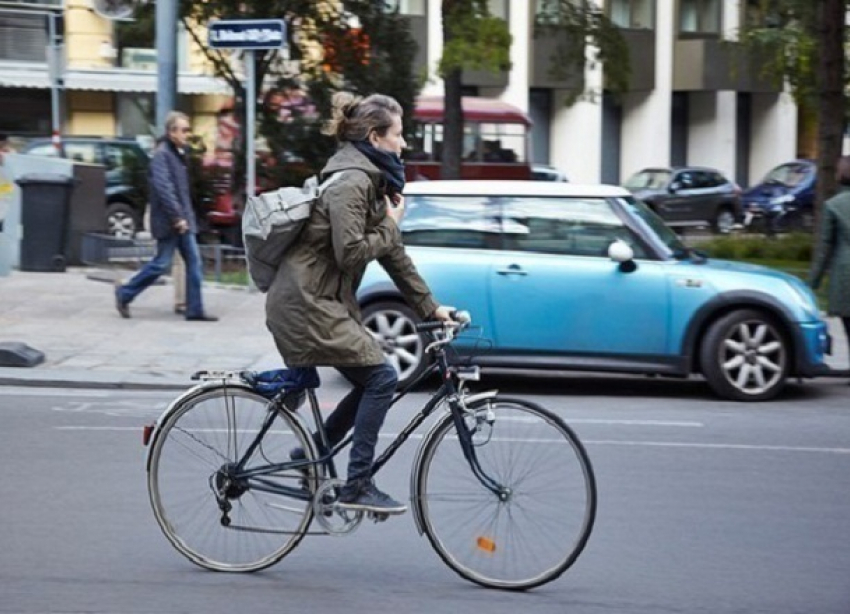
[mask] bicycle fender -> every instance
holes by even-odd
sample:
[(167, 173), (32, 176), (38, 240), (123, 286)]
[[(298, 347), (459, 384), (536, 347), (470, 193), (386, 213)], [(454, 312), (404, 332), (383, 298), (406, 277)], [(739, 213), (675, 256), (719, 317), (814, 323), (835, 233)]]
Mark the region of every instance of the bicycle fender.
[[(438, 429), (447, 421), (452, 421), (452, 415), (448, 411), (438, 418), (423, 437), (415, 455), (411, 471), (411, 484), (410, 488), (414, 523), (417, 531), (421, 537), (424, 533), (424, 524), (421, 509), (421, 498), (417, 488), (417, 478), (421, 466), (425, 448)], [(470, 407), (482, 401), (497, 398), (498, 389), (491, 390), (464, 396), (463, 401), (466, 406)]]
[[(155, 421), (153, 425), (153, 429), (147, 447), (146, 461), (145, 462), (146, 471), (150, 471), (151, 455), (160, 432), (161, 427), (176, 408), (192, 397), (212, 389), (225, 386), (221, 381), (205, 381), (191, 387), (172, 400), (166, 408)], [(245, 383), (234, 381), (230, 381), (225, 385), (229, 388), (239, 388), (253, 392), (253, 390)]]

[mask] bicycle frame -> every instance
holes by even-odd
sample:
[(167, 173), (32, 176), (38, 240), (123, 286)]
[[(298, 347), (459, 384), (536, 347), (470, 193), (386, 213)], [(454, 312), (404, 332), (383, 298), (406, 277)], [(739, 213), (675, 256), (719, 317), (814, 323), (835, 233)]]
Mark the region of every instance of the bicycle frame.
[[(484, 472), (477, 459), (471, 433), (467, 427), (464, 418), (466, 411), (461, 393), (462, 387), (458, 385), (459, 376), (456, 368), (450, 366), (444, 349), (440, 346), (435, 353), (435, 360), (424, 372), (395, 396), (391, 402), (391, 407), (407, 395), (419, 384), (438, 371), (441, 377), (441, 386), (387, 447), (373, 462), (372, 475), (376, 474), (440, 404), (446, 401), (454, 421), (462, 451), (474, 474), (485, 487), (502, 499), (508, 496), (506, 489)], [(333, 479), (338, 477), (333, 458), (352, 441), (352, 435), (348, 436), (331, 449), (320, 413), (315, 390), (308, 388), (307, 393), (313, 420), (323, 448), (330, 451), (315, 460), (293, 460), (245, 469), (245, 465), (253, 456), (277, 417), (279, 411), (290, 411), (278, 400), (271, 401), (269, 413), (263, 425), (240, 459), (236, 463), (229, 476), (233, 480), (245, 480), (249, 482), (249, 488), (302, 500), (311, 500), (313, 494), (303, 489), (279, 484), (263, 477), (281, 471), (306, 468), (312, 465), (319, 469), (320, 475)], [(493, 392), (475, 395), (476, 399), (496, 394)], [(220, 505), (226, 503), (226, 497), (219, 496)]]

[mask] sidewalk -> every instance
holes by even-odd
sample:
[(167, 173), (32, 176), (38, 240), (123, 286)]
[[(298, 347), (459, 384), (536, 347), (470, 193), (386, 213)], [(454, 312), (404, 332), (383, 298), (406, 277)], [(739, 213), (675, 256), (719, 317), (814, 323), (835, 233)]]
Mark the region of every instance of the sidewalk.
[[(22, 342), (45, 354), (45, 361), (34, 367), (0, 367), (0, 385), (184, 389), (191, 384), (190, 375), (199, 370), (261, 370), (281, 367), (282, 363), (269, 332), (265, 328), (264, 295), (258, 292), (206, 283), (203, 292), (206, 311), (221, 318), (218, 322), (188, 322), (173, 312), (174, 288), (169, 284), (151, 286), (131, 306), (132, 319), (121, 319), (115, 308), (112, 282), (119, 273), (109, 270), (74, 268), (65, 273), (32, 273), (16, 271), (0, 279), (0, 342)], [(837, 369), (848, 368), (847, 346), (839, 320), (829, 319), (835, 355), (827, 357), (828, 364)]]
[(45, 362), (33, 367), (0, 367), (0, 384), (183, 389), (191, 385), (190, 375), (199, 370), (231, 370), (279, 368), (282, 361), (265, 326), (264, 295), (258, 292), (206, 283), (203, 292), (205, 310), (219, 317), (219, 322), (189, 322), (173, 312), (174, 288), (170, 283), (150, 287), (131, 304), (132, 319), (122, 319), (114, 307), (113, 280), (120, 275), (124, 280), (131, 273), (87, 268), (73, 268), (64, 273), (35, 273), (15, 271), (0, 279), (0, 342), (21, 342), (45, 354)]

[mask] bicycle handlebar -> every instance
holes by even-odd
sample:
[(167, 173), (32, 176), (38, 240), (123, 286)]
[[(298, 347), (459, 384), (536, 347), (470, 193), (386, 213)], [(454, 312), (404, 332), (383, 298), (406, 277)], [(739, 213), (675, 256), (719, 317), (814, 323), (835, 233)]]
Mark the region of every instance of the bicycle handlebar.
[(468, 311), (456, 310), (451, 313), (452, 321), (446, 321), (436, 320), (417, 323), (415, 326), (416, 332), (430, 332), (442, 330), (448, 331), (449, 329), (462, 330), (467, 327), (471, 322), (471, 316)]

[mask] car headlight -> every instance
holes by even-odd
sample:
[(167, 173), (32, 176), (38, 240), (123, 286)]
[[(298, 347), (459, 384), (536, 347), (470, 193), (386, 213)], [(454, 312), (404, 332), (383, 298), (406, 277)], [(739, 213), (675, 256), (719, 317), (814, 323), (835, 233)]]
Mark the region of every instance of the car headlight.
[(796, 199), (792, 194), (784, 194), (786, 195), (779, 196), (771, 199), (770, 202), (771, 205), (780, 205), (792, 202)]
[(801, 281), (797, 280), (789, 283), (797, 300), (796, 302), (806, 315), (813, 319), (820, 319), (820, 312), (815, 295), (808, 286)]

